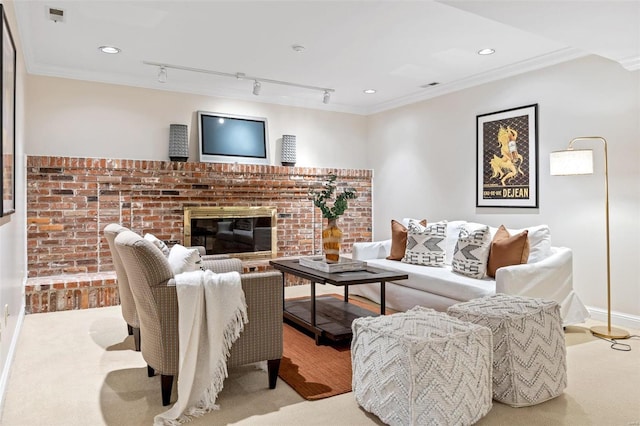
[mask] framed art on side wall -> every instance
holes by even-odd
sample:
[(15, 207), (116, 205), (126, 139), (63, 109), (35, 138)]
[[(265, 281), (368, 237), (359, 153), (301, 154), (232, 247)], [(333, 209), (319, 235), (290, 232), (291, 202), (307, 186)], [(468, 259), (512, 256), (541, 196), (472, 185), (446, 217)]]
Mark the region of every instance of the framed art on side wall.
[(2, 138), (1, 151), (2, 181), (1, 192), (2, 204), (1, 217), (15, 212), (15, 102), (16, 80), (16, 50), (6, 17), (4, 8), (0, 5), (0, 11), (2, 24), (1, 43), (1, 60), (0, 64), (1, 74), (1, 91), (0, 106), (2, 121)]
[(537, 104), (525, 106), (476, 116), (477, 170), (476, 168), (476, 207), (538, 208), (538, 155)]

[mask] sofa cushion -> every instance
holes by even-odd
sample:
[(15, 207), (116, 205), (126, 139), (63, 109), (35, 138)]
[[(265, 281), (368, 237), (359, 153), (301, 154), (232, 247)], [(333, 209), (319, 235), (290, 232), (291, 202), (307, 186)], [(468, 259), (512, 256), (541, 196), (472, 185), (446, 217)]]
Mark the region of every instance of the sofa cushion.
[(160, 249), (165, 256), (169, 256), (170, 250), (164, 242), (156, 237), (156, 236), (150, 233), (148, 233), (144, 235), (144, 239), (151, 242), (152, 243), (159, 249)]
[(437, 223), (425, 226), (415, 221), (411, 221), (408, 228), (407, 241), (405, 255), (402, 259), (402, 262), (428, 266), (443, 266), (445, 258), (446, 223)]
[[(404, 257), (406, 249), (407, 237), (407, 227), (401, 223), (391, 219), (391, 232), (392, 236), (391, 241), (391, 248), (389, 256), (386, 258), (389, 260), (395, 260), (400, 261)], [(423, 226), (427, 225), (426, 218), (418, 222)], [(407, 222), (408, 225), (408, 219)]]
[(197, 271), (202, 269), (202, 261), (198, 249), (189, 249), (179, 244), (175, 244), (169, 252), (168, 261), (172, 270), (175, 275), (185, 272)]
[(491, 241), (489, 227), (485, 225), (475, 229), (470, 229), (469, 225), (464, 225), (461, 230), (454, 252), (452, 263), (452, 271), (474, 278), (480, 279), (485, 277)]
[[(402, 287), (406, 287), (430, 293), (449, 299), (460, 301), (467, 301), (476, 298), (495, 294), (495, 282), (493, 278), (476, 279), (453, 272), (449, 266), (437, 267), (430, 267), (380, 259), (368, 259), (366, 265), (400, 272), (408, 274), (408, 279), (395, 281), (392, 283)], [(349, 287), (350, 292), (367, 285)], [(379, 291), (380, 284), (376, 283), (370, 285)], [(387, 286), (387, 296), (389, 296), (391, 286)]]
[(511, 236), (505, 227), (501, 225), (492, 240), (487, 269), (487, 275), (491, 277), (495, 277), (496, 270), (501, 267), (519, 264), (527, 263), (529, 252), (528, 231), (525, 230), (518, 234)]

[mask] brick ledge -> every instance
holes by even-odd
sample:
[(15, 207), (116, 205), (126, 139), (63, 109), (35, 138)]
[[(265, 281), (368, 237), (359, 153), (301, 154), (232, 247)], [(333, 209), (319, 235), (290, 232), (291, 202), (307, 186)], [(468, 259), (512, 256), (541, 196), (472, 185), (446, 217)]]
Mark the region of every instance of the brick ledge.
[(82, 309), (111, 306), (115, 306), (120, 304), (118, 289), (115, 271), (107, 272), (67, 274), (52, 276), (28, 278), (25, 287), (25, 313), (29, 314)]

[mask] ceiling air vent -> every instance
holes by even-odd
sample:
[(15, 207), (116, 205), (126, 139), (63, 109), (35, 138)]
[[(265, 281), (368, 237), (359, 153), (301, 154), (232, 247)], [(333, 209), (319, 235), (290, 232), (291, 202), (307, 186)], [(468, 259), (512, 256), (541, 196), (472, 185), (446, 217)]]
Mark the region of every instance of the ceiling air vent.
[(48, 14), (48, 18), (53, 21), (56, 22), (64, 22), (64, 10), (56, 8), (48, 7), (47, 8)]
[(433, 82), (419, 86), (422, 88), (427, 88), (439, 85), (441, 83), (437, 82)]

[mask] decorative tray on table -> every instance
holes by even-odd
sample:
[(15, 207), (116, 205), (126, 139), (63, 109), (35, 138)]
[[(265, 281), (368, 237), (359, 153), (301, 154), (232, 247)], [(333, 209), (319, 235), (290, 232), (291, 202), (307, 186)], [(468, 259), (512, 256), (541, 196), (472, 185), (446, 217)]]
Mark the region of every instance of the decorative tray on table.
[(340, 257), (338, 262), (327, 262), (324, 256), (310, 256), (308, 257), (302, 257), (298, 260), (300, 265), (324, 272), (328, 273), (345, 272), (358, 271), (365, 270), (367, 266), (366, 262)]

